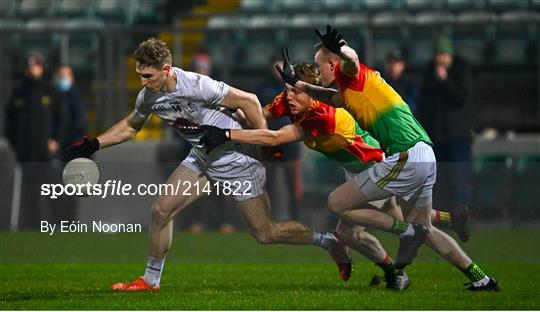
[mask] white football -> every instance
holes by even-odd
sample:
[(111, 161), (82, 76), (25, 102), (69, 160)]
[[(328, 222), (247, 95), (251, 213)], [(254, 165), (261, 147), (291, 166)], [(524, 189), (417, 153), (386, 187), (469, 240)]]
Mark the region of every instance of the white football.
[(90, 159), (86, 158), (76, 158), (67, 163), (64, 168), (62, 178), (65, 185), (71, 184), (76, 185), (87, 185), (88, 181), (92, 185), (98, 183), (100, 179), (100, 172), (97, 163)]

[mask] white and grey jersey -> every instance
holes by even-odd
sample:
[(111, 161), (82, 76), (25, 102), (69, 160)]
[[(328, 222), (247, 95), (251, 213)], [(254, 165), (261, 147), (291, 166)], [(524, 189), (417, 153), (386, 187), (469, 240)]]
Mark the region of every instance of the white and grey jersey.
[(239, 122), (234, 118), (231, 110), (219, 106), (227, 94), (230, 87), (223, 82), (214, 80), (206, 76), (173, 67), (176, 78), (176, 90), (172, 92), (151, 92), (144, 88), (139, 92), (136, 102), (135, 111), (141, 118), (148, 118), (152, 112), (177, 130), (179, 134), (193, 146), (193, 151), (198, 157), (211, 161), (219, 159), (226, 155), (233, 154), (237, 151), (242, 150), (241, 146), (232, 142), (222, 145), (209, 155), (205, 155), (205, 148), (198, 143), (203, 134), (197, 128), (201, 125), (210, 125), (222, 128), (235, 129), (242, 128)]

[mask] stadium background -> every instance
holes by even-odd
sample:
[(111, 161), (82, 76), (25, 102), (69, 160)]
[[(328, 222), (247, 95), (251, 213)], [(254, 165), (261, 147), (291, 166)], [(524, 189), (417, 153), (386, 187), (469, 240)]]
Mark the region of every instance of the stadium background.
[[(513, 278), (527, 280), (527, 272), (538, 273), (540, 206), (537, 193), (540, 188), (540, 0), (294, 0), (182, 0), (0, 0), (0, 177), (0, 215), (1, 245), (0, 261), (3, 265), (3, 275), (20, 262), (113, 262), (142, 263), (144, 252), (143, 236), (119, 236), (114, 238), (65, 236), (49, 240), (35, 233), (8, 234), (7, 230), (17, 231), (17, 163), (4, 135), (4, 113), (9, 96), (21, 80), (27, 52), (37, 50), (45, 56), (46, 75), (51, 78), (53, 69), (60, 64), (70, 64), (75, 72), (77, 86), (86, 100), (88, 135), (97, 135), (131, 110), (140, 86), (132, 54), (138, 43), (151, 36), (164, 40), (172, 50), (174, 65), (190, 70), (195, 55), (204, 48), (212, 60), (212, 77), (253, 93), (269, 75), (270, 59), (283, 47), (289, 47), (295, 61), (312, 60), (312, 46), (317, 41), (312, 29), (331, 24), (338, 28), (366, 65), (379, 69), (383, 67), (386, 53), (398, 47), (407, 59), (407, 73), (414, 82), (420, 83), (423, 70), (433, 54), (435, 38), (443, 33), (452, 39), (456, 52), (469, 60), (474, 78), (472, 103), (475, 134), (472, 146), (472, 162), (465, 164), (441, 164), (449, 170), (460, 165), (471, 166), (473, 228), (472, 255), (481, 254), (479, 259), (495, 263), (509, 261), (510, 266), (499, 268), (499, 272), (522, 268)], [(162, 183), (178, 163), (173, 160), (179, 144), (158, 118), (152, 118), (134, 141), (110, 149), (95, 156), (102, 169), (103, 180), (114, 179), (132, 183)], [(230, 236), (231, 248), (225, 247), (228, 240), (218, 234), (174, 240), (194, 253), (187, 256), (177, 249), (171, 258), (180, 261), (271, 262), (290, 261), (278, 258), (284, 252), (291, 255), (291, 262), (323, 262), (327, 260), (308, 252), (295, 254), (292, 249), (271, 249), (265, 252), (242, 234)], [(306, 149), (302, 149), (302, 163), (304, 190), (299, 219), (322, 230), (336, 222), (324, 209), (325, 196), (343, 180), (341, 169)], [(148, 223), (148, 210), (154, 197), (137, 197), (85, 198), (80, 200), (77, 217), (79, 221), (101, 220), (112, 223)], [(278, 171), (273, 196), (275, 219), (285, 219), (289, 216), (283, 180), (286, 176)], [(198, 206), (215, 229), (219, 225), (215, 211), (222, 208), (209, 200)], [(538, 301), (521, 288), (521, 308), (539, 308)], [(13, 307), (28, 294), (7, 292), (7, 307)], [(475, 308), (460, 303), (460, 299), (453, 298), (455, 305), (439, 306), (432, 302), (430, 306), (436, 308)], [(231, 308), (271, 308), (263, 303), (256, 305), (216, 305)], [(208, 252), (189, 240), (199, 241), (217, 250)], [(291, 302), (279, 301), (279, 292), (275, 299), (279, 307), (289, 309)], [(67, 259), (58, 257), (83, 246), (85, 251), (76, 252)], [(292, 307), (325, 308), (324, 303), (318, 306), (301, 303)], [(432, 253), (423, 253), (422, 259), (437, 259)], [(131, 274), (126, 267), (114, 277), (125, 278), (120, 273)], [(484, 247), (502, 244), (490, 253)], [(137, 253), (115, 258), (119, 253), (133, 251)], [(237, 243), (258, 249), (238, 249)], [(27, 275), (38, 269), (20, 274), (22, 283)], [(377, 308), (375, 300), (363, 307)], [(41, 253), (42, 259), (31, 259), (37, 253)], [(233, 223), (241, 229), (241, 224), (237, 218)], [(244, 257), (231, 255), (235, 252), (244, 253)], [(483, 307), (496, 309), (485, 301)], [(394, 242), (387, 238), (385, 242), (394, 247)], [(111, 266), (107, 272), (114, 275), (115, 271)], [(145, 304), (136, 307), (156, 308)], [(423, 287), (433, 286), (425, 280)], [(63, 307), (51, 303), (50, 308)], [(194, 303), (185, 307), (201, 307)], [(332, 305), (338, 308), (355, 306)], [(387, 308), (401, 307), (395, 303)], [(29, 242), (31, 247), (20, 248)]]

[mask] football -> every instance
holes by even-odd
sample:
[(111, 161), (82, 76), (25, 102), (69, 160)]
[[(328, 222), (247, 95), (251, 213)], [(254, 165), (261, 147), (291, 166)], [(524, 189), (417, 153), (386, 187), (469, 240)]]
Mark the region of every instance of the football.
[(64, 168), (62, 178), (65, 185), (71, 184), (76, 185), (87, 185), (88, 182), (92, 185), (98, 183), (100, 179), (100, 173), (99, 168), (96, 162), (90, 159), (86, 158), (76, 158), (67, 163)]

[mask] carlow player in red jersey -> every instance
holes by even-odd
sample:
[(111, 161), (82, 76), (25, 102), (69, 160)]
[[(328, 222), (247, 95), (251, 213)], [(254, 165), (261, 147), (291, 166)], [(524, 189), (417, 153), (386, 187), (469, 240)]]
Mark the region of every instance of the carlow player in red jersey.
[(427, 244), (462, 271), (472, 281), (469, 290), (499, 290), (496, 281), (485, 274), (461, 249), (454, 239), (431, 225), (432, 197), (432, 190), (436, 177), (436, 161), (428, 135), (412, 114), (408, 106), (399, 95), (380, 77), (379, 73), (360, 63), (356, 52), (348, 46), (336, 29), (327, 25), (327, 33), (323, 34), (316, 30), (321, 42), (315, 46), (315, 62), (319, 65), (323, 87), (307, 83), (280, 69), (280, 74), (285, 82), (330, 105), (343, 108), (350, 112), (354, 119), (380, 143), (387, 156), (382, 162), (376, 164), (339, 187), (330, 195), (327, 203), (328, 209), (350, 224), (362, 224), (364, 219), (357, 208), (361, 204), (397, 195), (411, 210), (406, 220), (424, 225), (420, 228), (410, 223), (400, 221), (373, 209), (371, 220), (375, 221), (374, 227), (392, 229), (400, 233), (400, 243), (397, 259), (398, 266), (403, 267), (411, 263), (419, 248), (427, 237)]

